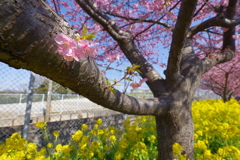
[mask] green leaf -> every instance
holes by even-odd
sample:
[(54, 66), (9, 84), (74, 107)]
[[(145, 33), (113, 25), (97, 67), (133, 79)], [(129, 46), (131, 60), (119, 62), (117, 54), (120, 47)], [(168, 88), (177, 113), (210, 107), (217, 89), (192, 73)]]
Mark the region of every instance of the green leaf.
[(134, 81), (130, 78), (129, 77), (125, 78), (125, 79), (129, 81)]
[(83, 38), (84, 39), (91, 41), (94, 40), (92, 39), (98, 35), (94, 34), (96, 33), (94, 32), (87, 35), (84, 35)]
[(140, 67), (140, 65), (133, 64), (132, 68), (135, 72), (136, 70), (136, 69)]
[(111, 85), (111, 83), (108, 79), (107, 81), (107, 84), (110, 85)]
[(85, 34), (86, 36), (88, 32), (86, 26), (84, 24), (83, 29), (83, 37)]
[(111, 90), (111, 91), (116, 97), (116, 92), (115, 88), (112, 87)]
[(140, 70), (136, 69), (135, 71), (139, 73), (141, 73)]
[(127, 67), (126, 71), (127, 69), (127, 72), (132, 68), (128, 66)]
[(114, 87), (107, 87), (109, 88), (105, 88), (110, 91), (115, 95), (116, 95), (116, 91)]

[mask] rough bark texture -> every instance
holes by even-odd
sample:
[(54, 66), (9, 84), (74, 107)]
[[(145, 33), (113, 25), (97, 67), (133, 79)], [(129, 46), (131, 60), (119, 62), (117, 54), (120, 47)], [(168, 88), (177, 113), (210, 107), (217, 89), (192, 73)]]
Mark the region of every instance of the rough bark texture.
[[(91, 0), (77, 0), (77, 2), (91, 17), (105, 28), (105, 29), (118, 43), (123, 52), (131, 63), (140, 65), (141, 77), (150, 79), (147, 83), (156, 98), (150, 99), (141, 99), (128, 96), (119, 92), (114, 94), (110, 91), (106, 90), (107, 84), (105, 76), (101, 72), (92, 58), (78, 62), (65, 62), (61, 56), (57, 54), (57, 46), (53, 39), (57, 33), (63, 33), (73, 37), (77, 34), (73, 28), (50, 8), (44, 1), (38, 0), (33, 0), (29, 1), (23, 0), (2, 0), (0, 3), (0, 61), (6, 63), (15, 68), (24, 68), (45, 76), (55, 81), (79, 94), (83, 95), (92, 101), (107, 108), (129, 114), (146, 115), (152, 115), (156, 116), (157, 129), (158, 137), (159, 159), (164, 160), (171, 160), (174, 158), (172, 152), (172, 144), (176, 142), (180, 143), (183, 147), (183, 153), (187, 155), (189, 159), (194, 159), (193, 150), (193, 124), (191, 114), (191, 105), (194, 93), (198, 87), (202, 74), (209, 70), (212, 66), (230, 59), (234, 57), (232, 52), (222, 53), (222, 57), (218, 59), (214, 59), (206, 58), (201, 60), (196, 57), (193, 51), (191, 39), (193, 35), (207, 27), (214, 25), (215, 19), (210, 22), (204, 23), (190, 29), (189, 26), (196, 6), (197, 0), (182, 0), (180, 12), (174, 33), (173, 38), (168, 65), (166, 73), (167, 80), (164, 80), (160, 75), (142, 55), (134, 43), (132, 35), (119, 29), (116, 23), (104, 14), (95, 6)], [(221, 25), (226, 25), (221, 20)], [(216, 24), (220, 26), (220, 22)]]

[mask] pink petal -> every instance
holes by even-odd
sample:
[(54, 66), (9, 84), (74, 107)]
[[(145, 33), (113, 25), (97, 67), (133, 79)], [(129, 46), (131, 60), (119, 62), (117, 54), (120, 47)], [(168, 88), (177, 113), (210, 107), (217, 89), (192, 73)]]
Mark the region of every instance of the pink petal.
[(133, 88), (137, 88), (141, 86), (141, 84), (137, 83), (132, 83), (129, 85)]
[(64, 56), (64, 59), (67, 61), (73, 61), (73, 57), (71, 56)]
[(140, 80), (139, 84), (140, 82), (141, 84), (147, 81), (149, 79), (147, 78), (142, 78), (144, 79)]

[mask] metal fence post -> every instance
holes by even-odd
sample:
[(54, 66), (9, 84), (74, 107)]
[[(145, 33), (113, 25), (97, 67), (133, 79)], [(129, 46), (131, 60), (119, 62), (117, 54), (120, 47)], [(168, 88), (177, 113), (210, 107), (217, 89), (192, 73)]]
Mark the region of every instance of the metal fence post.
[(50, 118), (50, 113), (51, 101), (52, 93), (53, 85), (53, 81), (51, 80), (49, 80), (48, 90), (47, 101), (46, 110), (44, 120), (45, 122), (49, 122)]
[[(20, 107), (22, 99), (22, 94), (20, 94), (19, 101), (19, 105)], [(19, 107), (18, 112), (18, 115), (20, 115), (20, 112), (21, 108)]]
[(44, 104), (45, 100), (44, 102), (45, 98), (45, 94), (42, 94), (42, 108), (41, 112), (44, 108)]
[(63, 109), (63, 93), (61, 96), (61, 105), (60, 112), (62, 115)]
[(31, 110), (32, 105), (32, 101), (34, 90), (34, 84), (35, 78), (32, 72), (30, 75), (30, 79), (28, 93), (27, 97), (26, 108), (24, 120), (23, 134), (23, 138), (29, 139), (28, 138), (29, 126), (30, 122)]

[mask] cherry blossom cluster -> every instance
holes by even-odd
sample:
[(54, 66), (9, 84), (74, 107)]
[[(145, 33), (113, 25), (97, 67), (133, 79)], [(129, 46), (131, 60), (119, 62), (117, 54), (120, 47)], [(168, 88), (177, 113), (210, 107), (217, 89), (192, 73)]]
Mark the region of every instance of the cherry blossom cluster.
[[(139, 0), (137, 4), (135, 0), (124, 1), (102, 0), (95, 0), (94, 2), (106, 15), (111, 17), (119, 26), (124, 31), (131, 31), (132, 35), (135, 36), (135, 41), (145, 58), (151, 63), (160, 66), (165, 66), (161, 60), (167, 58), (167, 55), (162, 55), (167, 52), (158, 47), (169, 49), (171, 42), (172, 30), (174, 27), (181, 1), (177, 0), (153, 0), (149, 1), (145, 0)], [(103, 51), (95, 58), (99, 61), (108, 62), (112, 63), (117, 60), (123, 62), (126, 57), (122, 54), (122, 50), (103, 28), (89, 17), (76, 2), (72, 0), (66, 1), (59, 1), (47, 0), (51, 4), (53, 8), (59, 10), (61, 14), (76, 30), (81, 31), (83, 25), (87, 25), (90, 32), (95, 31), (99, 33), (99, 36), (94, 40), (100, 44), (98, 48)], [(227, 28), (219, 27), (211, 27), (206, 31), (200, 32), (194, 36), (195, 41), (194, 45), (195, 53), (198, 55), (214, 52), (220, 52), (222, 45), (222, 33), (227, 31)], [(230, 0), (210, 0), (208, 1), (199, 1), (196, 10), (196, 14), (193, 19), (192, 26), (196, 25), (216, 15), (215, 8), (220, 5), (227, 6), (229, 1)], [(232, 37), (236, 40), (236, 49), (240, 50), (240, 38), (239, 40), (240, 27), (236, 25), (236, 35)], [(239, 3), (236, 10), (236, 15), (240, 15), (240, 3)], [(152, 23), (141, 21), (143, 20), (151, 20), (157, 24)], [(166, 26), (156, 23), (160, 22)], [(54, 7), (54, 3), (59, 7)]]
[(66, 61), (72, 61), (74, 60), (79, 61), (79, 59), (85, 59), (89, 57), (95, 57), (97, 54), (96, 48), (96, 44), (93, 42), (83, 39), (73, 39), (68, 36), (61, 33), (56, 35), (55, 40), (58, 45), (58, 53), (63, 56)]
[(137, 88), (141, 86), (142, 84), (143, 83), (147, 81), (149, 79), (146, 78), (144, 78), (140, 80), (139, 83), (134, 82), (136, 83), (132, 83), (129, 85), (133, 88)]
[[(220, 92), (217, 94), (221, 94), (225, 91), (223, 90), (229, 91), (233, 91), (233, 95), (234, 97), (240, 94), (240, 54), (236, 52), (235, 56), (230, 62), (226, 62), (218, 65), (209, 70), (208, 72), (203, 75), (203, 79), (202, 85), (199, 86), (204, 89), (212, 90), (212, 88), (220, 88), (216, 91)], [(226, 82), (226, 74), (228, 78), (227, 81), (227, 85)], [(203, 85), (206, 83), (208, 85)]]
[[(63, 56), (66, 61), (71, 61), (75, 60), (78, 61), (81, 59), (85, 59), (89, 56), (94, 58), (97, 54), (96, 49), (96, 44), (85, 39), (81, 39), (79, 36), (77, 39), (73, 39), (68, 36), (61, 33), (56, 35), (55, 40), (58, 45), (58, 50), (57, 50), (60, 55), (64, 55)], [(137, 88), (141, 86), (142, 84), (148, 80), (147, 78), (143, 78), (139, 83), (132, 83), (129, 85), (133, 88)]]

